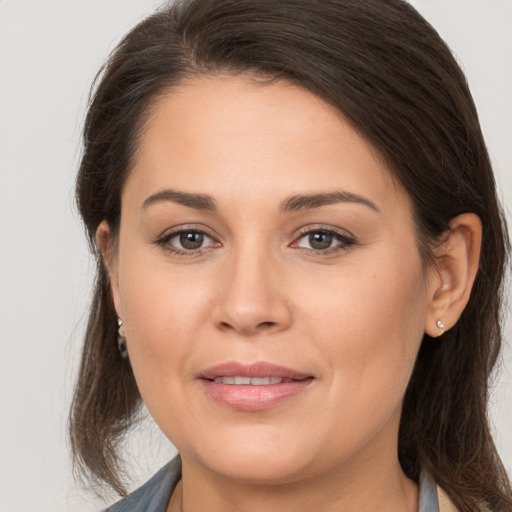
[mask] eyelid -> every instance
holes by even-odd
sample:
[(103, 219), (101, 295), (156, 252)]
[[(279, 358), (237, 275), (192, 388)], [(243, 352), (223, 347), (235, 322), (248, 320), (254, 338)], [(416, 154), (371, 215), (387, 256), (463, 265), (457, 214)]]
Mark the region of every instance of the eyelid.
[(192, 223), (190, 224), (182, 224), (167, 228), (159, 235), (158, 234), (156, 238), (160, 239), (165, 238), (173, 234), (176, 234), (185, 231), (193, 231), (203, 233), (213, 238), (216, 238), (216, 235), (212, 233), (212, 230), (205, 226), (200, 224)]
[(306, 234), (313, 232), (325, 232), (334, 234), (350, 239), (356, 239), (356, 236), (347, 230), (336, 227), (331, 225), (317, 224), (312, 224), (303, 227), (299, 229), (295, 235), (295, 239)]

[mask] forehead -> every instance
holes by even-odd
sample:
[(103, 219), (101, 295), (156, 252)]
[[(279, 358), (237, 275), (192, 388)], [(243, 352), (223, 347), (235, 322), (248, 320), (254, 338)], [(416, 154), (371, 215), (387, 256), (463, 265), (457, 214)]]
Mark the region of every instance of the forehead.
[(130, 181), (134, 190), (153, 191), (170, 186), (184, 190), (199, 189), (213, 195), (224, 196), (229, 193), (258, 192), (267, 196), (273, 191), (284, 190), (289, 194), (340, 187), (357, 194), (362, 186), (368, 193), (385, 197), (395, 185), (388, 170), (376, 151), (344, 118), (337, 110), (310, 92), (286, 82), (259, 83), (247, 77), (209, 77), (194, 80), (179, 86), (160, 98), (154, 105), (142, 131)]

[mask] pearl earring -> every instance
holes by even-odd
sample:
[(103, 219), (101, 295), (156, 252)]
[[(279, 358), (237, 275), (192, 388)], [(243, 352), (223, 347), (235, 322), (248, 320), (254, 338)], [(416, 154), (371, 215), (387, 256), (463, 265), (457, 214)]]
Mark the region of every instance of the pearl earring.
[(122, 358), (125, 359), (128, 357), (128, 354), (125, 334), (124, 333), (121, 329), (123, 322), (119, 317), (118, 320), (118, 326), (117, 343), (118, 349)]
[(440, 320), (437, 321), (437, 326), (440, 330), (441, 331), (439, 335), (440, 335), (444, 334), (445, 330), (445, 324)]

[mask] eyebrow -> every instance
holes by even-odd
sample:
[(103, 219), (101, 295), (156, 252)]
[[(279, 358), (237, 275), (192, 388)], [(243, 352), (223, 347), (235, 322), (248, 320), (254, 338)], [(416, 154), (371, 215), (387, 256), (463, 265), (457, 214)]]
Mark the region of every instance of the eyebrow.
[(163, 201), (170, 201), (192, 208), (199, 210), (214, 211), (218, 210), (215, 199), (208, 195), (202, 194), (191, 193), (169, 189), (166, 189), (147, 198), (142, 205), (142, 209), (145, 209), (151, 205)]
[[(326, 192), (307, 195), (295, 195), (288, 198), (280, 203), (279, 210), (282, 213), (307, 210), (338, 203), (355, 203), (364, 205), (377, 212), (381, 212), (375, 204), (375, 203), (364, 197), (354, 193), (343, 191), (336, 191), (332, 192)], [(171, 201), (195, 209), (216, 212), (218, 211), (217, 203), (215, 199), (209, 195), (203, 194), (192, 193), (170, 189), (167, 189), (150, 196), (143, 202), (142, 209), (145, 209), (151, 205), (163, 201)]]
[(293, 196), (283, 201), (280, 206), (280, 211), (283, 213), (307, 210), (317, 208), (325, 205), (329, 205), (339, 203), (357, 203), (368, 207), (377, 212), (381, 212), (373, 201), (354, 193), (343, 191), (335, 191), (333, 192), (327, 192), (309, 195), (299, 195)]

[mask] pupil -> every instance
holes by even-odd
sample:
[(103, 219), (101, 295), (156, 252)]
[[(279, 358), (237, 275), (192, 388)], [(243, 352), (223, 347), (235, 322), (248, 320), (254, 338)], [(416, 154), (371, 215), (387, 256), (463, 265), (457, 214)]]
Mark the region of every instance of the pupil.
[(324, 249), (328, 249), (331, 245), (333, 236), (329, 234), (323, 233), (314, 233), (309, 236), (309, 243), (312, 248), (321, 250)]
[(199, 248), (202, 246), (204, 237), (202, 233), (189, 232), (180, 234), (180, 242), (182, 246), (186, 249), (194, 250)]

